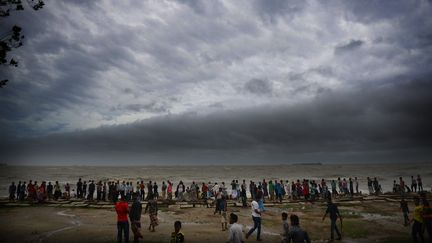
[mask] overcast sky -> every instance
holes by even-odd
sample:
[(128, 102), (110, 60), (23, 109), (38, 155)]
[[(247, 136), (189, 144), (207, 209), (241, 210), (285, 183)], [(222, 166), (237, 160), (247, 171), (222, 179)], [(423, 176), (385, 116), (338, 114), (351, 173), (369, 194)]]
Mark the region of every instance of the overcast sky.
[(320, 162), (326, 163), (429, 162), (432, 156), (432, 0), (354, 1), (339, 0), (325, 1), (314, 0), (306, 1), (269, 0), (201, 1), (186, 0), (172, 1), (61, 1), (47, 0), (43, 10), (33, 11), (27, 6), (25, 11), (15, 12), (0, 21), (0, 29), (4, 32), (15, 24), (21, 26), (25, 35), (24, 46), (9, 54), (20, 62), (18, 68), (0, 67), (1, 78), (10, 80), (7, 86), (0, 90), (0, 162), (12, 164), (192, 164), (287, 163)]

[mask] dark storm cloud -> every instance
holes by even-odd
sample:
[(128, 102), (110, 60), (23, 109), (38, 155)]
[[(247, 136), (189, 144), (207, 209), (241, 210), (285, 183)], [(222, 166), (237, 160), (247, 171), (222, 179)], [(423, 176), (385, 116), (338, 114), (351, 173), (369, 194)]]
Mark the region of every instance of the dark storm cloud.
[(143, 110), (146, 110), (150, 112), (157, 113), (165, 112), (169, 110), (169, 106), (166, 106), (168, 105), (162, 103), (158, 103), (152, 102), (153, 103), (145, 104), (131, 104), (126, 106), (125, 109), (130, 110), (137, 112), (139, 112)]
[(263, 0), (256, 0), (252, 2), (256, 11), (262, 18), (266, 22), (275, 22), (278, 17), (292, 18), (296, 14), (302, 11), (305, 6), (307, 5), (307, 1), (275, 0), (261, 1)]
[(359, 40), (351, 40), (349, 43), (337, 46), (335, 49), (335, 53), (338, 54), (340, 54), (354, 50), (361, 47), (364, 43), (363, 41)]
[(1, 68), (2, 77), (12, 80), (0, 93), (1, 158), (16, 163), (53, 163), (57, 162), (73, 163), (82, 159), (97, 162), (121, 160), (136, 162), (145, 154), (147, 161), (167, 161), (177, 158), (203, 160), (227, 156), (238, 162), (252, 158), (263, 160), (272, 159), (277, 162), (314, 160), (322, 158), (351, 161), (350, 155), (356, 155), (357, 161), (386, 158), (390, 160), (430, 159), (431, 136), (430, 125), (432, 52), (432, 5), (430, 1), (333, 1), (324, 3), (320, 1), (205, 1), (184, 0), (127, 2), (121, 1), (48, 1), (43, 10), (18, 12), (0, 22), (0, 29), (10, 28), (14, 24), (21, 25), (26, 36), (24, 46), (11, 52), (20, 62), (20, 68)]
[(270, 82), (267, 80), (260, 79), (254, 78), (245, 83), (245, 90), (251, 93), (259, 95), (267, 95), (272, 93), (273, 89), (271, 82)]
[[(111, 126), (20, 141), (13, 145), (9, 144), (4, 158), (13, 155), (14, 159), (22, 163), (29, 162), (50, 153), (64, 155), (63, 162), (71, 158), (67, 156), (77, 156), (83, 160), (96, 160), (106, 152), (118, 156), (125, 153), (136, 157), (158, 154), (163, 158), (175, 158), (176, 154), (183, 153), (202, 155), (210, 151), (216, 158), (218, 153), (237, 154), (247, 150), (253, 151), (270, 160), (283, 154), (288, 158), (294, 157), (302, 161), (300, 154), (310, 154), (305, 157), (320, 159), (332, 154), (349, 159), (346, 153), (393, 153), (393, 159), (412, 150), (430, 149), (432, 145), (432, 129), (429, 124), (432, 119), (432, 82), (428, 80), (417, 80), (373, 87), (362, 87), (361, 90), (342, 92), (332, 92), (321, 95), (311, 102), (291, 107), (262, 107), (258, 109), (248, 109), (213, 113), (208, 115), (186, 114), (161, 117), (125, 125)], [(398, 160), (410, 160), (408, 156)], [(351, 160), (360, 160), (354, 156)], [(431, 154), (423, 154), (427, 157)]]

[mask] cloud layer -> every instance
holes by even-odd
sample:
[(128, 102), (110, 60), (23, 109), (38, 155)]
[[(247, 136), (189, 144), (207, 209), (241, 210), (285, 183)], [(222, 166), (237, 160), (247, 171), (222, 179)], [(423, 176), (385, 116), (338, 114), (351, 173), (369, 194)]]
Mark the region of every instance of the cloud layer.
[(70, 2), (48, 1), (44, 10), (18, 12), (0, 23), (0, 28), (5, 29), (14, 24), (22, 26), (26, 35), (26, 44), (12, 53), (20, 60), (20, 67), (15, 69), (1, 69), (3, 75), (12, 80), (6, 89), (1, 90), (0, 122), (4, 153), (1, 159), (17, 163), (79, 163), (83, 161), (101, 163), (123, 159), (131, 163), (171, 162), (181, 157), (184, 162), (215, 161), (239, 162), (252, 160), (282, 163), (292, 161), (376, 161), (429, 160), (432, 136), (429, 126), (431, 119), (432, 22), (430, 1), (366, 1), (333, 1), (329, 3), (318, 1), (142, 1), (138, 3), (107, 1), (76, 1)]

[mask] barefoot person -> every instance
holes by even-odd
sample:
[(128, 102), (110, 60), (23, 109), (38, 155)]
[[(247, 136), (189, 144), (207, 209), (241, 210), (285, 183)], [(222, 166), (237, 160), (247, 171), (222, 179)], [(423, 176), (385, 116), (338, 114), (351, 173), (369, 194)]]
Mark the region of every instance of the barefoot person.
[(228, 243), (244, 243), (243, 238), (243, 236), (242, 225), (241, 225), (237, 223), (238, 219), (238, 217), (236, 214), (232, 213), (230, 214), (230, 218), (229, 220), (231, 225), (229, 231), (229, 236), (227, 242)]
[(334, 232), (335, 230), (338, 236), (338, 238), (336, 239), (340, 240), (341, 238), (341, 234), (338, 229), (336, 223), (338, 216), (340, 220), (342, 223), (342, 218), (338, 210), (337, 206), (333, 203), (332, 202), (330, 198), (328, 201), (327, 209), (322, 219), (324, 221), (325, 218), (327, 214), (329, 214), (331, 222), (331, 240), (329, 241), (333, 241), (334, 239)]
[(261, 236), (261, 212), (259, 208), (259, 205), (257, 201), (261, 199), (257, 197), (251, 202), (252, 217), (254, 224), (254, 225), (249, 231), (246, 235), (246, 240), (257, 228), (257, 241), (261, 241), (260, 234)]
[(288, 234), (288, 241), (286, 242), (291, 243), (291, 242), (295, 243), (308, 243), (312, 242), (310, 240), (307, 232), (300, 228), (299, 223), (299, 217), (296, 215), (293, 214), (290, 216), (291, 228)]
[(155, 232), (155, 226), (159, 225), (158, 224), (157, 212), (158, 210), (157, 202), (154, 198), (152, 192), (148, 197), (149, 199), (145, 209), (145, 212), (143, 213), (147, 213), (147, 209), (149, 212), (150, 224), (148, 228), (150, 232)]
[(117, 231), (118, 229), (117, 238), (117, 242), (120, 243), (122, 242), (122, 232), (124, 232), (125, 243), (129, 243), (129, 226), (128, 217), (129, 209), (128, 204), (125, 200), (125, 196), (121, 194), (121, 198), (120, 201), (116, 203), (115, 208), (115, 209), (117, 213)]
[(179, 221), (175, 221), (174, 226), (175, 231), (171, 233), (171, 243), (183, 243), (185, 241), (184, 236), (184, 234), (180, 231), (181, 229), (181, 222)]
[(139, 199), (140, 198), (139, 194), (139, 190), (138, 192), (133, 193), (133, 203), (130, 210), (129, 216), (131, 224), (131, 228), (134, 235), (134, 243), (138, 243), (139, 242), (139, 238), (143, 238), (143, 237), (140, 231), (141, 229), (141, 225), (140, 221), (142, 209), (142, 206)]

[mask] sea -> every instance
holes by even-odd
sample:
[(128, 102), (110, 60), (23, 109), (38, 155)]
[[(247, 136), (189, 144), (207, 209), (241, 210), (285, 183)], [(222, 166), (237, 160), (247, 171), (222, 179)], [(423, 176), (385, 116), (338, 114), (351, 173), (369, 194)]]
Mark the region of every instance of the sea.
[(228, 189), (232, 180), (248, 181), (277, 180), (289, 181), (306, 179), (319, 181), (323, 179), (330, 181), (339, 177), (347, 179), (357, 177), (359, 182), (359, 188), (363, 193), (367, 193), (367, 177), (377, 178), (384, 192), (392, 190), (394, 180), (399, 181), (399, 177), (403, 177), (406, 185), (411, 186), (411, 176), (421, 175), (424, 190), (431, 191), (432, 183), (432, 163), (407, 163), (405, 164), (301, 164), (279, 165), (243, 165), (215, 166), (211, 165), (145, 166), (9, 166), (0, 166), (0, 196), (5, 198), (8, 194), (8, 186), (13, 182), (34, 180), (39, 183), (43, 181), (50, 182), (58, 181), (63, 185), (70, 183), (73, 189), (79, 177), (84, 181), (92, 180), (97, 181), (127, 181), (135, 183), (139, 181), (156, 181), (160, 186), (163, 181), (171, 180), (176, 186), (181, 179), (187, 187), (194, 181), (200, 184), (204, 182), (220, 183), (224, 181)]

